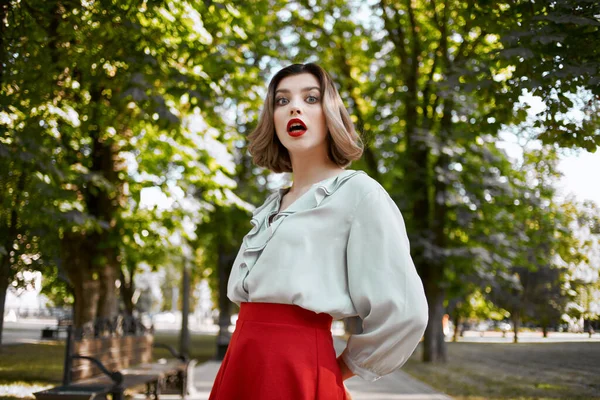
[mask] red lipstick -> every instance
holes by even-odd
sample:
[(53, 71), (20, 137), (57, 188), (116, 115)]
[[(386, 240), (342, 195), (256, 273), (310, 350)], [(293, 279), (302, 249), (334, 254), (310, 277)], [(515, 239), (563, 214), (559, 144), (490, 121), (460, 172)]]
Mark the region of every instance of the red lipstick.
[(287, 125), (287, 131), (290, 136), (294, 137), (298, 137), (303, 135), (307, 130), (307, 128), (305, 124), (301, 119), (295, 118), (289, 121)]

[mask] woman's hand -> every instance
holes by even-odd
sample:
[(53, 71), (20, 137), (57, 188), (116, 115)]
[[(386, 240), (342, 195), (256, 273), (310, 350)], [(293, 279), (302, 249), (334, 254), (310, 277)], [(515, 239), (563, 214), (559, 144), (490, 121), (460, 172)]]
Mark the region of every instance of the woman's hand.
[(346, 400), (352, 400), (352, 397), (350, 393), (344, 384), (345, 396), (346, 396)]
[[(355, 375), (348, 367), (344, 361), (343, 360), (341, 356), (336, 359), (336, 360), (340, 369), (343, 381)], [(344, 387), (346, 399), (347, 400), (352, 400), (352, 396), (344, 384)]]
[(343, 381), (354, 376), (355, 375), (348, 367), (344, 361), (341, 356), (337, 358), (337, 362), (341, 372), (342, 378)]

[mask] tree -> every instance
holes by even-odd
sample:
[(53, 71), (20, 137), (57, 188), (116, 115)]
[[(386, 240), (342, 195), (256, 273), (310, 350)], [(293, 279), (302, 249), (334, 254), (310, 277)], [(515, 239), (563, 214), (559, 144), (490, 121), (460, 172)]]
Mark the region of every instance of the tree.
[(581, 329), (587, 330), (590, 335), (593, 331), (592, 324), (599, 319), (600, 315), (600, 213), (597, 205), (591, 202), (578, 203), (573, 201), (564, 205), (565, 211), (572, 216), (569, 226), (577, 242), (570, 251), (578, 250), (583, 256), (579, 259), (573, 260), (565, 265), (568, 271), (569, 287), (574, 297), (567, 307), (568, 317), (572, 318), (571, 325), (577, 325)]
[(549, 325), (558, 323), (571, 297), (569, 293), (565, 264), (581, 258), (579, 252), (573, 251), (576, 241), (568, 227), (570, 217), (562, 211), (560, 205), (556, 203), (554, 185), (557, 175), (556, 168), (557, 152), (546, 147), (525, 154), (521, 170), (524, 175), (523, 195), (514, 211), (513, 233), (517, 239), (513, 243), (513, 254), (510, 265), (502, 276), (490, 282), (491, 290), (488, 296), (497, 305), (509, 311), (515, 332), (514, 341), (518, 342), (518, 331), (522, 321), (528, 320), (540, 323), (546, 336)]
[[(489, 217), (482, 217), (480, 207), (494, 191), (502, 192), (507, 185), (501, 180), (512, 174), (496, 174), (497, 166), (488, 162), (481, 165), (476, 159), (462, 156), (474, 151), (493, 162), (504, 158), (489, 147), (502, 126), (518, 124), (526, 119), (525, 105), (518, 101), (526, 82), (511, 74), (519, 60), (518, 53), (505, 52), (503, 37), (521, 29), (524, 23), (535, 23), (547, 10), (536, 6), (531, 12), (524, 13), (525, 3), (461, 2), (456, 1), (426, 2), (415, 1), (397, 2), (382, 1), (369, 6), (331, 0), (314, 5), (303, 1), (294, 2), (282, 16), (284, 24), (294, 23), (294, 30), (285, 30), (294, 46), (287, 57), (291, 60), (317, 60), (336, 76), (343, 99), (347, 99), (354, 120), (366, 133), (367, 150), (361, 166), (386, 187), (405, 215), (411, 237), (411, 252), (424, 283), (430, 308), (430, 322), (425, 335), (423, 356), (425, 361), (445, 360), (445, 347), (441, 328), (445, 297), (453, 279), (476, 273), (480, 263), (456, 269), (456, 257), (476, 253), (489, 254), (492, 250), (469, 240), (461, 244), (451, 239), (453, 233), (459, 233), (461, 225), (493, 223), (476, 229), (496, 239), (501, 238), (502, 226), (493, 221), (502, 212), (497, 206)], [(475, 188), (474, 194), (465, 183), (477, 180), (481, 173), (496, 177)], [(320, 59), (313, 54), (319, 52), (330, 52), (333, 56)], [(468, 168), (464, 163), (465, 158), (483, 169)], [(543, 83), (543, 90), (550, 91), (555, 81)], [(536, 70), (537, 77), (546, 74), (544, 68)], [(456, 207), (460, 199), (465, 199), (465, 207)], [(593, 120), (589, 127), (598, 126)], [(453, 236), (459, 239), (472, 236)], [(499, 264), (489, 263), (492, 269)]]
[[(526, 91), (542, 99), (546, 107), (535, 123), (535, 127), (539, 129), (537, 137), (547, 144), (556, 144), (568, 148), (581, 148), (594, 153), (600, 144), (599, 126), (600, 88), (600, 34), (600, 22), (597, 17), (600, 13), (600, 4), (592, 0), (543, 0), (534, 2), (524, 1), (511, 2), (510, 8), (518, 17), (519, 25), (506, 21), (501, 39), (503, 46), (501, 53), (511, 64), (508, 81), (509, 85)], [(583, 116), (575, 119), (569, 112), (575, 110)]]
[[(559, 145), (591, 148), (597, 128), (597, 51), (581, 52), (580, 36), (596, 41), (596, 4), (571, 0), (503, 3), (445, 0), (371, 3), (341, 0), (276, 2), (261, 0), (250, 5), (207, 2), (149, 2), (140, 7), (118, 4), (23, 1), (3, 5), (1, 94), (0, 147), (2, 171), (12, 171), (2, 178), (2, 245), (15, 253), (0, 254), (2, 282), (11, 280), (18, 269), (16, 240), (36, 241), (40, 263), (53, 264), (68, 275), (78, 304), (77, 324), (114, 309), (119, 294), (128, 313), (134, 310), (135, 274), (140, 265), (150, 262), (155, 269), (182, 258), (176, 237), (194, 244), (198, 264), (222, 298), (221, 311), (230, 311), (223, 291), (232, 255), (247, 227), (248, 203), (259, 204), (269, 183), (265, 172), (251, 168), (242, 139), (257, 120), (261, 94), (272, 67), (281, 63), (317, 61), (332, 73), (366, 144), (364, 159), (356, 165), (382, 183), (405, 215), (417, 268), (424, 282), (431, 312), (422, 355), (427, 362), (446, 359), (441, 323), (448, 297), (466, 298), (479, 291), (476, 286), (460, 287), (463, 282), (511, 275), (511, 264), (522, 252), (521, 234), (511, 225), (516, 215), (533, 218), (514, 203), (527, 189), (505, 155), (493, 145), (500, 129), (513, 125)], [(543, 98), (548, 108), (536, 121), (527, 121), (526, 105), (519, 101), (524, 89)], [(150, 187), (172, 206), (165, 209), (143, 205), (142, 198)], [(570, 121), (565, 111), (573, 107), (583, 110), (582, 121)], [(84, 287), (95, 296), (82, 298)], [(577, 132), (573, 141), (563, 132)]]
[(360, 126), (374, 135), (364, 161), (371, 172), (386, 187), (405, 214), (411, 238), (411, 251), (424, 284), (430, 308), (429, 323), (425, 336), (423, 356), (426, 361), (445, 360), (445, 349), (441, 327), (446, 293), (446, 278), (451, 266), (448, 256), (449, 200), (454, 190), (448, 177), (456, 174), (450, 169), (456, 156), (470, 150), (486, 133), (496, 134), (500, 122), (509, 123), (518, 119), (523, 115), (512, 113), (509, 107), (499, 109), (495, 105), (506, 100), (510, 103), (502, 82), (494, 79), (498, 66), (496, 54), (499, 44), (493, 37), (499, 28), (495, 21), (499, 11), (492, 7), (484, 7), (473, 2), (415, 2), (395, 3), (382, 1), (374, 6), (368, 23), (360, 24), (353, 22), (352, 11), (333, 1), (313, 16), (303, 10), (303, 16), (310, 15), (312, 20), (337, 14), (331, 28), (326, 28), (327, 24), (299, 36), (314, 41), (321, 35), (322, 48), (344, 48), (341, 58), (324, 61), (341, 79), (342, 94), (351, 100), (352, 111)]
[[(257, 60), (248, 60), (244, 69), (238, 50), (254, 46), (245, 31), (254, 22), (234, 7), (219, 4), (155, 2), (138, 7), (122, 4), (20, 1), (3, 6), (3, 23), (2, 62), (8, 72), (2, 75), (2, 135), (2, 151), (15, 155), (8, 160), (11, 174), (3, 183), (3, 189), (15, 188), (5, 202), (23, 219), (14, 224), (6, 223), (6, 248), (10, 247), (23, 226), (42, 225), (54, 241), (54, 247), (42, 249), (44, 255), (57, 253), (58, 267), (65, 271), (75, 296), (75, 322), (78, 327), (97, 316), (111, 317), (117, 310), (117, 280), (123, 280), (121, 293), (125, 295), (125, 308), (131, 313), (134, 275), (138, 264), (155, 256), (178, 255), (177, 245), (164, 239), (200, 220), (206, 203), (211, 203), (224, 186), (215, 178), (223, 174), (223, 168), (207, 147), (198, 151), (198, 144), (222, 140), (218, 135), (228, 136), (227, 116), (218, 105), (229, 96), (238, 97), (256, 82)], [(148, 187), (156, 187), (176, 206), (169, 212), (140, 208), (141, 192)], [(27, 207), (45, 212), (23, 212), (24, 199), (48, 199), (43, 205), (27, 200)], [(191, 211), (180, 205), (197, 196), (200, 207)], [(39, 182), (44, 182), (45, 196), (38, 196)], [(31, 171), (40, 169), (41, 173), (33, 180)], [(7, 270), (4, 257), (2, 272)]]

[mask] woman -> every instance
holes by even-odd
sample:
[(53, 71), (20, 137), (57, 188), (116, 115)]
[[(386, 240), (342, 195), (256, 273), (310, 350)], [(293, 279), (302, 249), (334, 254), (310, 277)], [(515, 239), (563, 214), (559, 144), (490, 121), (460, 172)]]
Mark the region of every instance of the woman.
[[(410, 256), (408, 239), (400, 212), (385, 190), (364, 172), (344, 168), (362, 156), (360, 140), (330, 76), (316, 64), (294, 64), (279, 71), (271, 81), (257, 128), (249, 137), (249, 149), (256, 164), (276, 172), (293, 172), (293, 186), (274, 193), (253, 213), (251, 230), (245, 237), (233, 265), (228, 285), (228, 297), (241, 307), (235, 331), (211, 392), (211, 400), (255, 399), (260, 400), (301, 400), (350, 399), (342, 381), (356, 374), (370, 382), (399, 368), (413, 352), (427, 325), (427, 306), (422, 285)], [(362, 318), (363, 333), (351, 335), (342, 354), (336, 359), (330, 328), (332, 320), (355, 316)]]

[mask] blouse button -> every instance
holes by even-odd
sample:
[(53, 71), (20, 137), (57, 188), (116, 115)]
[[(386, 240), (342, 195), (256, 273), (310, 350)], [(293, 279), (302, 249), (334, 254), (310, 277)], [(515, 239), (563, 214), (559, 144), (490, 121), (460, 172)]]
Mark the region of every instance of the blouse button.
[(243, 262), (243, 263), (240, 264), (240, 268), (246, 268), (247, 266), (247, 264)]

